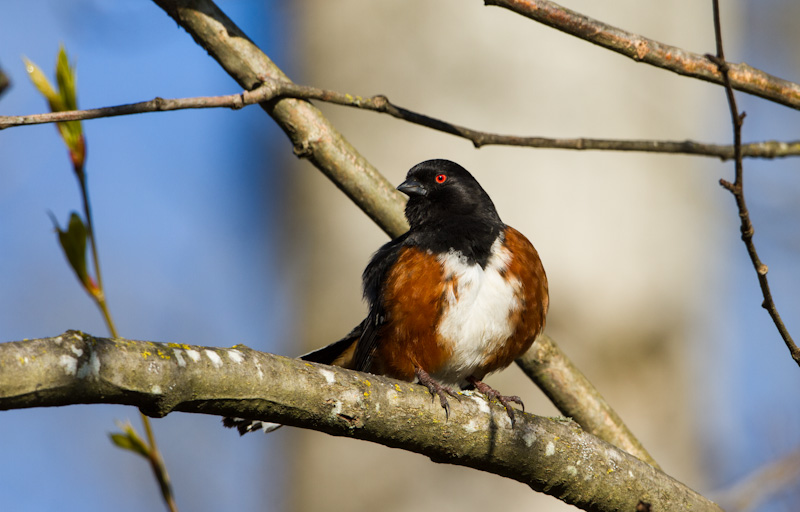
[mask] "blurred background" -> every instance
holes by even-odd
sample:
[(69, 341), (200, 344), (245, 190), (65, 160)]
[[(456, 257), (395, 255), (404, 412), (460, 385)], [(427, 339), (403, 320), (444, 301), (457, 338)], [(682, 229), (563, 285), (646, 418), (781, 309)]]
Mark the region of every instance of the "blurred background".
[[(800, 495), (797, 455), (800, 445), (800, 373), (766, 314), (755, 275), (740, 239), (735, 203), (717, 180), (733, 178), (733, 165), (708, 158), (492, 147), (475, 150), (469, 142), (368, 112), (318, 105), (358, 150), (395, 184), (419, 161), (437, 157), (453, 159), (472, 171), (494, 199), (503, 220), (524, 232), (538, 248), (550, 278), (551, 308), (547, 331), (604, 394), (666, 472), (733, 510), (794, 511)], [(88, 145), (87, 173), (107, 296), (120, 333), (127, 338), (217, 346), (240, 344), (293, 356), (341, 337), (363, 317), (359, 274), (385, 235), (307, 162), (294, 158), (289, 140), (259, 108), (210, 110), (141, 115), (83, 122)], [(731, 128), (723, 89), (634, 62), (477, 0), (219, 1), (220, 7), (296, 82), (362, 95), (385, 94), (399, 105), (472, 128), (517, 135), (685, 140), (730, 143)], [(268, 436), (240, 436), (221, 427), (219, 418), (177, 413), (153, 422), (181, 510), (355, 511), (441, 509), (567, 510), (572, 508), (513, 481), (467, 469), (433, 464), (424, 457), (370, 444), (287, 428)], [(0, 7), (0, 66), (13, 83), (0, 100), (0, 115), (46, 112), (47, 106), (26, 77), (21, 55), (35, 61), (52, 79), (59, 43), (77, 64), (79, 105), (85, 109), (151, 99), (236, 93), (240, 88), (157, 5), (147, 2), (31, 0)], [(70, 211), (82, 209), (78, 187), (56, 128), (47, 125), (3, 130), (0, 140), (0, 341), (49, 336), (71, 329), (106, 335), (103, 320), (63, 259), (47, 211), (65, 224)], [(116, 421), (129, 419), (139, 428), (138, 411), (114, 405), (0, 412), (0, 510), (159, 510), (162, 504), (147, 463), (109, 443)], [(799, 160), (745, 161), (746, 190), (761, 258), (769, 265), (773, 295), (791, 333), (800, 338), (800, 201)], [(789, 0), (723, 2), (726, 55), (790, 80), (800, 81), (798, 4)], [(710, 3), (570, 0), (567, 7), (638, 34), (699, 53), (715, 51)], [(797, 138), (798, 113), (739, 93), (746, 141)], [(500, 390), (522, 396), (529, 411), (552, 416), (558, 413), (514, 366), (488, 381)], [(764, 466), (775, 469), (752, 490), (740, 483)]]

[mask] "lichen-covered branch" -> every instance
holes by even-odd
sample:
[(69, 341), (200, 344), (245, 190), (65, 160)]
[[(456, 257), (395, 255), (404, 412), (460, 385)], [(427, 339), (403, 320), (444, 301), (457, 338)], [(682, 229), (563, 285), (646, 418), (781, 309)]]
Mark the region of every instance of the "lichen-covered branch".
[(72, 330), (57, 337), (0, 344), (0, 410), (93, 403), (131, 404), (151, 416), (163, 416), (173, 411), (236, 416), (272, 421), (365, 440), (422, 454), (437, 462), (461, 465), (509, 477), (588, 511), (636, 510), (638, 503), (649, 503), (654, 510), (720, 511), (714, 503), (649, 465), (580, 429), (577, 424), (521, 413), (513, 430), (503, 406), (488, 403), (478, 394), (451, 403), (453, 413), (446, 422), (443, 411), (423, 386), (255, 351), (244, 346), (219, 348), (92, 337)]
[[(566, 8), (548, 0), (484, 0), (484, 4), (503, 7), (533, 20), (633, 59), (638, 62), (642, 62), (686, 76), (723, 85), (723, 77), (716, 65), (704, 55), (691, 52), (632, 33)], [(800, 84), (776, 77), (743, 63), (728, 63), (731, 86), (735, 89), (796, 109), (800, 109)]]

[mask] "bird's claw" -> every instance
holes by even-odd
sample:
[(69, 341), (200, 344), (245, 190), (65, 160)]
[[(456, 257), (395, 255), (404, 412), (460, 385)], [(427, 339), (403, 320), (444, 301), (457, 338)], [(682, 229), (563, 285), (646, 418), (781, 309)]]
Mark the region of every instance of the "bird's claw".
[(515, 426), (515, 413), (511, 403), (518, 403), (524, 413), (525, 409), (524, 404), (519, 396), (507, 396), (503, 395), (485, 383), (471, 376), (468, 380), (472, 384), (473, 384), (476, 390), (486, 396), (487, 400), (496, 399), (499, 403), (503, 405), (508, 415), (511, 422), (512, 428)]
[(415, 373), (419, 383), (423, 385), (428, 389), (432, 396), (432, 400), (437, 396), (439, 397), (441, 406), (445, 411), (446, 419), (449, 419), (450, 411), (450, 406), (447, 397), (447, 395), (454, 397), (460, 402), (462, 398), (461, 395), (449, 387), (441, 384), (430, 376), (426, 371), (420, 368), (415, 368)]

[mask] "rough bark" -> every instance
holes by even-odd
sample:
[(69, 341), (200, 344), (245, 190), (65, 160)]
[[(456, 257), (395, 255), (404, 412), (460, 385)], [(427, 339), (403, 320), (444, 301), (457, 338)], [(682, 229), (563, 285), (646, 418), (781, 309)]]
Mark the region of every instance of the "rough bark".
[(452, 415), (446, 422), (443, 411), (423, 386), (255, 351), (244, 346), (220, 348), (93, 337), (80, 332), (69, 331), (57, 337), (0, 344), (0, 410), (91, 403), (131, 404), (150, 416), (163, 416), (173, 411), (245, 417), (273, 421), (364, 440), (423, 454), (436, 462), (461, 465), (511, 478), (588, 511), (635, 510), (640, 503), (650, 504), (652, 510), (720, 511), (719, 507), (667, 475), (623, 451), (581, 430), (576, 423), (521, 413), (513, 430), (503, 407), (472, 394), (452, 403)]

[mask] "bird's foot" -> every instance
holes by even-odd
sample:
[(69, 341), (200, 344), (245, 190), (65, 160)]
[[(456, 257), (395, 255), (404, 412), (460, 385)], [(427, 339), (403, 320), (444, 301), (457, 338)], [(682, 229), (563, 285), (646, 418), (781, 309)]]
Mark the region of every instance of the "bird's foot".
[(475, 389), (486, 396), (488, 400), (495, 399), (504, 406), (509, 417), (513, 428), (515, 424), (515, 415), (514, 410), (511, 405), (511, 403), (515, 403), (519, 404), (524, 412), (524, 404), (519, 396), (507, 396), (503, 395), (485, 383), (473, 377), (469, 377), (467, 380), (475, 387)]
[(415, 366), (415, 374), (420, 384), (424, 385), (430, 392), (433, 397), (438, 396), (441, 404), (445, 411), (446, 419), (449, 419), (450, 408), (446, 394), (454, 397), (460, 401), (462, 396), (451, 388), (442, 384), (437, 381), (421, 368)]

